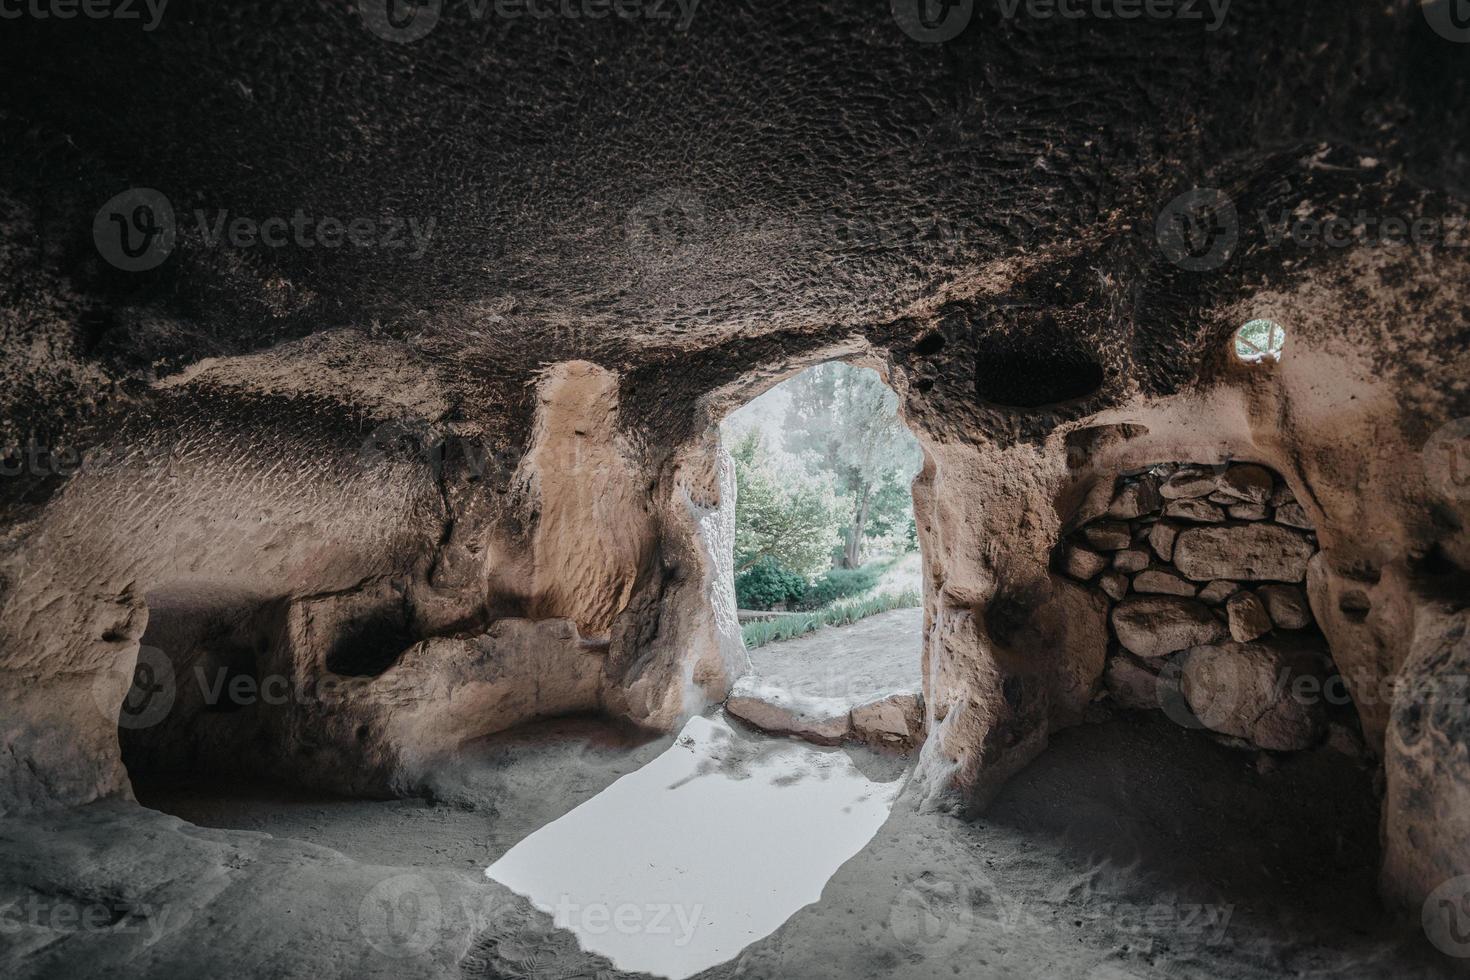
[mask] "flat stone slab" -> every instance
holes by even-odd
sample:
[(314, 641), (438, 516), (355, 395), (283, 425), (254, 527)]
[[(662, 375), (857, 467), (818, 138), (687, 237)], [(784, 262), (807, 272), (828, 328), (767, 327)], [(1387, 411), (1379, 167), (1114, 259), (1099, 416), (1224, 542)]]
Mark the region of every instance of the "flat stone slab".
[(1316, 550), (1316, 545), (1303, 533), (1280, 525), (1256, 523), (1247, 524), (1188, 528), (1179, 534), (1174, 546), (1173, 563), (1183, 575), (1196, 581), (1226, 580), (1300, 582), (1304, 580), (1308, 561)]
[(819, 744), (832, 744), (852, 737), (879, 743), (911, 745), (922, 739), (922, 609), (912, 608), (878, 614), (848, 626), (823, 629), (792, 640), (765, 645), (749, 652), (753, 670), (737, 681), (725, 706), (730, 714), (769, 732), (794, 735)]
[(1197, 645), (1216, 641), (1224, 635), (1224, 626), (1215, 619), (1209, 608), (1192, 598), (1164, 595), (1128, 596), (1112, 609), (1111, 619), (1121, 646), (1144, 659), (1160, 657)]

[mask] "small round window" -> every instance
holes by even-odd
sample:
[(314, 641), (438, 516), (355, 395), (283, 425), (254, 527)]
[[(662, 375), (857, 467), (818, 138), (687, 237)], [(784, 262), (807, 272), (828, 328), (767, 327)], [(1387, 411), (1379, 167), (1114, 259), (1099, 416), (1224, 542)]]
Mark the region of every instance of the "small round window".
[(1285, 331), (1280, 325), (1271, 320), (1257, 319), (1244, 324), (1235, 334), (1234, 345), (1236, 356), (1242, 361), (1248, 363), (1260, 363), (1266, 361), (1280, 361), (1285, 343)]

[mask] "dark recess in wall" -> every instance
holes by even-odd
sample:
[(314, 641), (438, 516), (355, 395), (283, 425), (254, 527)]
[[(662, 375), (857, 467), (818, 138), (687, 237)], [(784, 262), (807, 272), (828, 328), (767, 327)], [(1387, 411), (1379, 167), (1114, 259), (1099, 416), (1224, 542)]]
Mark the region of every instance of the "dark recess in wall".
[(326, 670), (344, 676), (378, 676), (388, 670), (415, 641), (402, 609), (391, 608), (377, 611), (348, 623), (343, 632), (326, 657)]

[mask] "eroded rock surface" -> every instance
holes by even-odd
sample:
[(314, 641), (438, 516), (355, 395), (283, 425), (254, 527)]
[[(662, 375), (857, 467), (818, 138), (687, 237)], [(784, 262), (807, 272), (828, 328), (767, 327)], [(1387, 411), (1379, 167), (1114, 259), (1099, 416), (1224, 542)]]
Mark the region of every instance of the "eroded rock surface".
[(1127, 597), (1112, 610), (1111, 622), (1123, 646), (1139, 656), (1149, 658), (1160, 657), (1219, 639), (1223, 631), (1221, 625), (1206, 606), (1194, 600), (1171, 596), (1147, 597)]
[(1319, 669), (1310, 653), (1265, 643), (1233, 643), (1224, 645), (1203, 645), (1190, 650), (1183, 664), (1180, 687), (1192, 711), (1204, 726), (1219, 733), (1242, 738), (1261, 748), (1280, 751), (1300, 750), (1311, 747), (1322, 736), (1326, 720), (1321, 702), (1298, 698), (1294, 686), (1298, 679), (1316, 677)]
[(1259, 523), (1249, 523), (1213, 528), (1189, 528), (1180, 533), (1175, 543), (1173, 558), (1174, 564), (1186, 577), (1203, 582), (1216, 579), (1304, 581), (1306, 573), (1306, 564), (1316, 549), (1307, 536), (1288, 528)]

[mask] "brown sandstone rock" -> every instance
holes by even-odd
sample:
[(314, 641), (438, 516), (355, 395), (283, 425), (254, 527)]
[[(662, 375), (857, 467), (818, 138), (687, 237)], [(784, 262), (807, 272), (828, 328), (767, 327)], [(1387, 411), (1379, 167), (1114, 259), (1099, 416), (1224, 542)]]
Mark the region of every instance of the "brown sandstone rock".
[(1103, 592), (1115, 601), (1121, 600), (1127, 593), (1129, 586), (1129, 580), (1126, 575), (1118, 571), (1110, 571), (1105, 573), (1099, 578), (1098, 583)]
[(1162, 498), (1159, 492), (1157, 479), (1150, 476), (1145, 476), (1136, 481), (1130, 481), (1120, 488), (1107, 510), (1107, 516), (1122, 519), (1134, 519), (1158, 510), (1162, 507)]
[(1160, 521), (1152, 525), (1149, 534), (1149, 543), (1155, 552), (1161, 560), (1167, 562), (1171, 561), (1175, 542), (1180, 529), (1178, 525), (1164, 521)]
[(1053, 655), (1050, 714), (1053, 724), (1059, 727), (1080, 722), (1087, 705), (1092, 701), (1101, 680), (1108, 649), (1107, 619), (1109, 603), (1102, 593), (1053, 576), (1051, 604), (1057, 612), (1046, 631), (1038, 637), (1040, 645)]
[(1321, 689), (1312, 685), (1304, 695), (1296, 692), (1297, 679), (1317, 675), (1317, 664), (1308, 652), (1285, 645), (1261, 642), (1205, 645), (1194, 648), (1185, 656), (1181, 672), (1181, 689), (1192, 712), (1205, 727), (1222, 734), (1242, 738), (1263, 749), (1286, 751), (1308, 748), (1319, 739), (1323, 731), (1325, 712), (1321, 699), (1309, 693)]
[(1238, 464), (1228, 468), (1218, 481), (1218, 489), (1223, 494), (1251, 504), (1264, 505), (1269, 498), (1275, 481), (1270, 471), (1258, 465), (1252, 464)]
[(1227, 507), (1226, 512), (1230, 518), (1237, 520), (1264, 520), (1267, 515), (1267, 508), (1265, 504), (1239, 503)]
[(1107, 558), (1094, 551), (1078, 546), (1070, 546), (1065, 550), (1062, 567), (1066, 574), (1080, 580), (1091, 580), (1108, 565)]
[(1185, 468), (1176, 472), (1159, 487), (1162, 498), (1170, 500), (1205, 497), (1216, 490), (1216, 478), (1210, 471), (1197, 468)]
[(1120, 654), (1109, 659), (1104, 675), (1104, 683), (1111, 696), (1121, 707), (1137, 710), (1159, 709), (1158, 675), (1127, 654)]
[(1274, 518), (1277, 522), (1288, 526), (1310, 530), (1314, 530), (1314, 526), (1306, 514), (1304, 508), (1298, 503), (1292, 502), (1281, 505), (1275, 512)]
[(1311, 624), (1313, 619), (1307, 599), (1302, 589), (1291, 585), (1271, 584), (1257, 589), (1256, 593), (1264, 603), (1275, 626), (1286, 629), (1301, 629)]
[(1083, 529), (1083, 534), (1089, 545), (1101, 551), (1115, 551), (1129, 547), (1131, 541), (1131, 529), (1127, 523), (1110, 521), (1092, 523)]
[(1198, 645), (1213, 642), (1225, 636), (1225, 629), (1214, 617), (1208, 608), (1194, 599), (1170, 596), (1130, 596), (1114, 607), (1111, 619), (1118, 640), (1125, 648), (1141, 657), (1149, 658), (1160, 657)]
[(1169, 502), (1164, 509), (1164, 516), (1199, 523), (1222, 523), (1225, 519), (1225, 514), (1219, 507), (1204, 500), (1194, 499), (1182, 499)]
[(1274, 524), (1256, 523), (1215, 527), (1190, 528), (1181, 532), (1175, 544), (1174, 564), (1184, 576), (1196, 581), (1223, 579), (1299, 582), (1305, 578), (1306, 564), (1316, 549), (1311, 540), (1299, 532)]
[(1238, 583), (1222, 580), (1213, 580), (1198, 593), (1200, 599), (1212, 605), (1217, 605), (1222, 603), (1241, 588)]
[(798, 699), (778, 690), (747, 689), (738, 682), (725, 707), (729, 713), (767, 732), (792, 735), (817, 744), (836, 744), (848, 736), (851, 730), (851, 717), (849, 706)]
[(1253, 592), (1243, 591), (1237, 593), (1228, 600), (1226, 607), (1231, 637), (1236, 641), (1242, 643), (1250, 642), (1268, 633), (1272, 627), (1272, 621), (1263, 602)]
[(1148, 551), (1138, 548), (1132, 548), (1127, 550), (1117, 552), (1114, 556), (1113, 566), (1121, 572), (1130, 573), (1140, 571), (1147, 567), (1150, 561)]
[(1195, 596), (1198, 587), (1169, 570), (1160, 569), (1148, 569), (1136, 575), (1132, 581), (1132, 589), (1137, 593), (1163, 594), (1181, 596)]
[(852, 708), (851, 714), (851, 735), (869, 743), (899, 747), (909, 747), (923, 740), (924, 716), (921, 696), (913, 693), (901, 693)]

